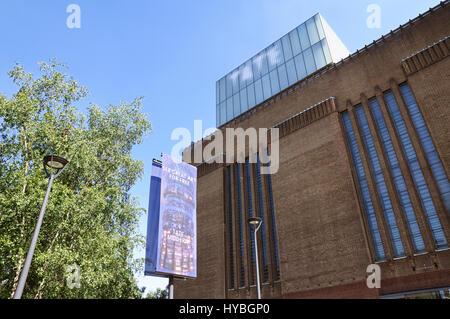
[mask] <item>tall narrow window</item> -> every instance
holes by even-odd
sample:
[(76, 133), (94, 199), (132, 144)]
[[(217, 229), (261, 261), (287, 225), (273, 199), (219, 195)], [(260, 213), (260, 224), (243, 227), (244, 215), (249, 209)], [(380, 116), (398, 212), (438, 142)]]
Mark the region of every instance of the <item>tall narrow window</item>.
[[(249, 160), (247, 157), (245, 164), (246, 185), (247, 195), (247, 202), (248, 214), (249, 218), (253, 217), (252, 191), (251, 182), (251, 173)], [(255, 267), (256, 263), (255, 246), (255, 239), (254, 234), (252, 231), (250, 234), (250, 241), (251, 263), (251, 268), (250, 266), (251, 277), (250, 284), (253, 285), (255, 284)]]
[(227, 205), (228, 215), (227, 213), (228, 221), (228, 239), (229, 265), (229, 269), (228, 273), (229, 277), (229, 289), (234, 289), (234, 265), (233, 242), (233, 228), (232, 205), (232, 198), (231, 175), (231, 169), (229, 165), (227, 168), (227, 201), (228, 201)]
[(243, 228), (242, 230), (243, 224), (243, 219), (242, 208), (241, 185), (240, 168), (240, 164), (235, 164), (235, 181), (237, 196), (237, 207), (238, 213), (237, 217), (238, 229), (237, 229), (239, 236), (239, 287), (245, 287), (245, 280), (244, 257), (244, 247)]
[(376, 217), (374, 208), (370, 194), (367, 180), (354, 133), (348, 112), (344, 112), (342, 116), (344, 127), (346, 133), (349, 146), (358, 181), (361, 193), (363, 203), (372, 240), (375, 253), (375, 258), (377, 261), (381, 261), (385, 260), (385, 254)]
[(267, 282), (269, 278), (268, 277), (269, 272), (268, 271), (268, 262), (266, 242), (265, 223), (264, 213), (263, 198), (262, 182), (260, 170), (260, 158), (258, 153), (257, 157), (256, 170), (256, 176), (257, 192), (258, 198), (259, 216), (262, 220), (260, 230), (259, 232), (261, 235), (263, 258), (263, 282)]
[(423, 174), (410, 138), (400, 111), (392, 92), (388, 91), (384, 95), (390, 113), (396, 130), (408, 163), (409, 168), (423, 207), (426, 214), (428, 223), (431, 229), (435, 244), (438, 249), (448, 247), (447, 241), (446, 239), (429, 190)]
[(359, 125), (361, 129), (363, 139), (369, 159), (378, 192), (381, 202), (385, 218), (389, 231), (394, 250), (395, 257), (400, 257), (404, 256), (404, 248), (401, 239), (400, 234), (390, 198), (382, 170), (374, 144), (370, 131), (367, 120), (364, 113), (363, 107), (360, 106), (355, 109)]
[[(279, 261), (278, 248), (277, 235), (276, 228), (275, 213), (273, 197), (272, 186), (272, 181), (270, 171), (267, 175), (267, 181), (269, 200), (269, 208), (272, 226), (273, 247), (275, 263), (275, 281), (280, 280)], [(269, 167), (266, 168), (269, 169)]]
[(393, 179), (403, 212), (406, 218), (409, 232), (414, 246), (415, 253), (420, 253), (425, 251), (425, 245), (419, 228), (414, 210), (410, 198), (405, 181), (402, 174), (394, 148), (379, 105), (377, 100), (374, 98), (369, 101), (372, 113), (381, 139), (382, 145), (388, 161), (391, 174)]
[(400, 86), (400, 90), (420, 140), (429, 164), (433, 175), (435, 179), (446, 209), (449, 214), (450, 212), (450, 184), (442, 164), (430, 135), (416, 101), (408, 84), (406, 82)]

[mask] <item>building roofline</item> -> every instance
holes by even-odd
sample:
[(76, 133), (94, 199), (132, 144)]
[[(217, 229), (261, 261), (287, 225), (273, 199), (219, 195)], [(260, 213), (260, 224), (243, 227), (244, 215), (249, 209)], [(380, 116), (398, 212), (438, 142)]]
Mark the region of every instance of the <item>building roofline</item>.
[[(401, 25), (397, 28), (382, 36), (368, 45), (365, 46), (336, 63), (331, 63), (304, 78), (287, 88), (243, 113), (218, 127), (217, 130), (221, 130), (231, 126), (240, 122), (250, 115), (255, 113), (266, 107), (285, 96), (302, 87), (307, 83), (323, 75), (329, 71), (336, 69), (353, 59), (359, 56), (373, 47), (377, 45), (382, 44), (395, 35), (406, 29), (431, 14), (447, 6), (450, 2), (450, 0), (445, 0), (423, 13), (421, 13), (416, 17)], [(210, 140), (214, 132), (208, 136), (197, 141), (192, 141), (190, 145), (184, 149), (192, 147), (192, 145), (196, 144), (205, 140)], [(296, 116), (296, 114), (288, 118)], [(279, 123), (285, 122), (284, 120)]]

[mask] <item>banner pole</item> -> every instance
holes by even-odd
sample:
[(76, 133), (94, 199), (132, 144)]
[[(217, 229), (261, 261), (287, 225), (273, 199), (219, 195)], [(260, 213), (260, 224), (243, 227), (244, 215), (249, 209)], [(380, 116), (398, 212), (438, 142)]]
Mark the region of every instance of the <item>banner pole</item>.
[(174, 299), (173, 296), (174, 298), (174, 293), (173, 276), (169, 276), (169, 299)]

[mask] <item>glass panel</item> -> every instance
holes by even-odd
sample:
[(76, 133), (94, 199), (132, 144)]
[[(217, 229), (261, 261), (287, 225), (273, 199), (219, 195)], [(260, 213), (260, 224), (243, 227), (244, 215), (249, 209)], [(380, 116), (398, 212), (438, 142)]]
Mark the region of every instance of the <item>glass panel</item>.
[(239, 116), (237, 115), (241, 114), (240, 104), (240, 100), (239, 93), (233, 96), (233, 118)]
[(324, 32), (323, 27), (319, 13), (314, 17), (318, 33), (319, 39), (321, 39), (325, 38), (325, 36)]
[(254, 83), (255, 85), (255, 90), (256, 104), (257, 104), (261, 103), (264, 99), (263, 94), (261, 78)]
[(255, 94), (254, 88), (254, 84), (252, 82), (247, 88), (248, 105), (248, 109), (250, 109), (256, 105)]
[(245, 80), (246, 85), (249, 85), (253, 81), (252, 62), (251, 60), (250, 60), (246, 62), (242, 72), (241, 74), (241, 78), (244, 82)]
[(240, 90), (247, 86), (246, 81), (246, 79), (244, 77), (244, 72), (245, 66), (244, 64), (239, 67), (238, 79), (239, 77), (239, 90)]
[(307, 76), (307, 72), (305, 66), (303, 56), (303, 54), (300, 54), (294, 58), (295, 63), (297, 72), (297, 76), (299, 80), (304, 78)]
[(247, 92), (247, 88), (245, 88), (241, 90), (240, 94), (241, 112), (244, 112), (248, 110)]
[(224, 124), (227, 120), (227, 108), (226, 103), (225, 101), (220, 104), (220, 114), (221, 112), (220, 119), (220, 125)]
[(450, 211), (450, 184), (440, 159), (423, 118), (409, 85), (406, 83), (400, 86), (400, 90), (401, 92), (415, 128), (417, 132), (432, 172), (443, 200), (445, 206), (448, 212)]
[(401, 239), (400, 234), (390, 198), (387, 188), (382, 170), (367, 121), (363, 108), (360, 106), (355, 108), (357, 117), (368, 156), (373, 175), (377, 188), (386, 222), (394, 250), (395, 257), (401, 257), (405, 255), (403, 245)]
[(448, 244), (440, 222), (426, 182), (424, 177), (414, 149), (401, 114), (396, 101), (391, 91), (389, 91), (384, 94), (385, 99), (400, 141), (414, 182), (427, 218), (437, 248), (447, 248)]
[(263, 92), (264, 96), (264, 100), (268, 99), (271, 95), (271, 91), (270, 80), (268, 73), (267, 75), (263, 76), (262, 80)]
[(220, 122), (220, 105), (218, 104), (216, 104), (216, 126), (218, 126)]
[(284, 90), (285, 89), (289, 86), (288, 81), (286, 69), (286, 67), (285, 65), (281, 65), (278, 69), (279, 80), (280, 84), (280, 90)]
[(416, 217), (409, 195), (406, 184), (404, 180), (394, 148), (379, 105), (376, 99), (370, 99), (370, 106), (387, 159), (397, 192), (401, 207), (406, 218), (409, 231), (414, 247), (415, 253), (421, 253), (426, 251), (422, 236), (418, 225)]
[(317, 69), (319, 69), (325, 66), (326, 64), (325, 58), (323, 52), (321, 43), (319, 42), (312, 47), (316, 64)]
[(286, 63), (286, 67), (287, 71), (289, 85), (291, 85), (297, 82), (297, 74), (294, 61), (293, 58)]
[(220, 101), (220, 90), (219, 81), (217, 81), (216, 84), (216, 103), (217, 105)]
[(343, 122), (346, 133), (349, 146), (360, 189), (364, 207), (364, 209), (369, 227), (377, 261), (381, 261), (385, 260), (385, 254), (380, 234), (373, 204), (368, 187), (367, 180), (354, 133), (348, 112), (344, 112), (342, 115)]
[(314, 18), (310, 18), (306, 23), (306, 25), (310, 41), (311, 45), (312, 45), (318, 42), (319, 41), (319, 37), (315, 23)]
[(302, 50), (306, 50), (310, 45), (309, 37), (306, 29), (306, 25), (304, 23), (297, 28), (299, 36), (302, 49)]
[(232, 83), (233, 91), (233, 95), (239, 92), (239, 70), (237, 69), (230, 74), (230, 78)]
[(289, 33), (282, 38), (282, 43), (284, 56), (284, 60), (286, 61), (292, 58), (293, 56), (290, 42), (289, 35)]
[(226, 77), (226, 98), (230, 98), (232, 96), (233, 88), (233, 82), (231, 76), (231, 74), (228, 74)]
[(280, 40), (279, 40), (266, 49), (269, 69), (269, 71), (271, 71), (277, 66), (284, 62), (283, 58), (283, 54)]
[(226, 79), (224, 76), (220, 81), (220, 102), (222, 102), (226, 100)]
[(326, 39), (322, 39), (321, 42), (323, 50), (325, 57), (326, 64), (328, 64), (332, 62), (332, 59), (328, 44)]
[(300, 42), (298, 37), (298, 33), (297, 29), (294, 29), (293, 31), (289, 33), (291, 44), (294, 57), (302, 51), (301, 48)]
[(259, 79), (263, 74), (267, 73), (268, 69), (267, 64), (267, 60), (266, 55), (264, 50), (263, 52), (262, 52), (252, 59), (253, 65), (253, 70), (254, 80)]
[(232, 98), (228, 98), (227, 101), (226, 110), (227, 108), (226, 115), (227, 113), (226, 120), (227, 122), (231, 120), (233, 117), (233, 105)]
[(316, 71), (317, 69), (315, 64), (313, 55), (311, 47), (303, 52), (305, 62), (307, 73), (308, 75)]
[(277, 70), (274, 70), (270, 72), (270, 79), (272, 91), (272, 96), (280, 91), (280, 87), (279, 83)]

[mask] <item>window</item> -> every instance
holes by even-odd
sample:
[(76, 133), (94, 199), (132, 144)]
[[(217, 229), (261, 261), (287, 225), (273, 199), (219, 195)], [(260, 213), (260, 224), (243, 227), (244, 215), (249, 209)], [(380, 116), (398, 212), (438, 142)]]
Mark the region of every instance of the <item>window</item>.
[(228, 74), (226, 77), (226, 98), (230, 98), (233, 94), (233, 83), (232, 79), (231, 74)]
[(241, 112), (240, 105), (240, 100), (239, 93), (238, 93), (233, 96), (233, 107), (234, 111), (233, 116), (234, 117), (238, 116)]
[(234, 289), (234, 264), (233, 241), (233, 225), (232, 202), (232, 198), (231, 175), (231, 169), (229, 165), (227, 168), (227, 205), (228, 239), (227, 243), (228, 245), (228, 255), (229, 261), (228, 259), (229, 265), (228, 273), (229, 281), (229, 289)]
[[(245, 158), (245, 164), (236, 163), (227, 167), (225, 173), (225, 193), (226, 202), (224, 214), (226, 223), (225, 228), (225, 244), (227, 255), (227, 282), (229, 290), (254, 285), (256, 280), (256, 240), (258, 240), (259, 269), (261, 273), (261, 282), (266, 283), (280, 281), (280, 266), (275, 218), (275, 207), (274, 203), (271, 176), (261, 174), (261, 167), (260, 158), (258, 153), (256, 163), (250, 163), (249, 158)], [(247, 223), (249, 217), (260, 216), (262, 222), (256, 238), (254, 232)]]
[(299, 36), (302, 49), (303, 50), (305, 50), (311, 46), (309, 39), (308, 33), (305, 24), (302, 24), (297, 28)]
[(217, 106), (220, 102), (220, 88), (219, 81), (217, 81), (216, 84), (216, 104)]
[[(253, 217), (252, 191), (251, 177), (251, 173), (249, 160), (247, 157), (245, 164), (246, 187), (246, 189), (248, 216), (249, 218)], [(250, 250), (251, 254), (250, 263), (250, 271), (251, 275), (250, 283), (251, 285), (255, 284), (256, 259), (255, 248), (255, 238), (254, 233), (250, 233)]]
[(323, 27), (320, 16), (318, 13), (314, 18), (315, 19), (315, 23), (317, 28), (319, 38), (321, 41), (324, 37), (325, 39), (325, 34), (323, 28)]
[(344, 127), (346, 133), (351, 155), (358, 181), (365, 213), (367, 217), (367, 220), (375, 253), (375, 257), (376, 261), (381, 261), (385, 260), (385, 254), (383, 246), (373, 204), (369, 190), (367, 180), (354, 133), (348, 112), (344, 112), (342, 116)]
[(284, 56), (284, 60), (286, 61), (292, 58), (293, 56), (289, 37), (290, 38), (289, 33), (282, 38), (282, 44)]
[(287, 74), (288, 76), (288, 82), (290, 86), (296, 82), (297, 82), (297, 74), (294, 61), (293, 58), (286, 63)]
[(226, 122), (227, 122), (227, 117), (226, 110), (227, 112), (226, 102), (222, 102), (220, 105), (220, 122), (218, 123), (222, 124)]
[(247, 89), (245, 88), (240, 91), (240, 95), (241, 111), (244, 112), (248, 110), (247, 92)]
[(231, 97), (227, 99), (226, 110), (227, 118), (226, 116), (226, 121), (230, 121), (233, 117), (233, 102)]
[(394, 250), (394, 257), (401, 257), (405, 255), (396, 219), (394, 213), (391, 201), (385, 181), (382, 170), (374, 144), (363, 108), (364, 107), (360, 106), (355, 108), (357, 119), (362, 132), (362, 137), (366, 147), (366, 151), (369, 157), (369, 161), (372, 169), (373, 175), (385, 218)]
[(392, 92), (388, 91), (384, 95), (387, 105), (404, 152), (409, 168), (427, 218), (429, 225), (431, 229), (435, 244), (438, 249), (448, 247), (448, 245), (430, 193), (419, 163), (413, 146), (397, 103)]
[(241, 74), (241, 77), (242, 81), (245, 81), (245, 85), (248, 85), (253, 82), (253, 76), (252, 65), (252, 61), (250, 60), (246, 62)]
[(322, 45), (319, 41), (319, 43), (317, 43), (312, 47), (315, 61), (317, 68), (318, 70), (326, 65), (326, 62), (322, 47)]
[(308, 75), (313, 73), (317, 70), (314, 59), (311, 47), (303, 52), (304, 58), (305, 63), (307, 72)]
[(268, 194), (269, 198), (269, 207), (272, 227), (270, 228), (272, 229), (273, 245), (275, 264), (275, 281), (280, 280), (279, 262), (278, 249), (278, 245), (276, 228), (275, 213), (272, 188), (271, 174), (270, 173), (266, 175), (267, 177)]
[(268, 99), (272, 94), (271, 92), (271, 88), (269, 74), (266, 74), (262, 79), (263, 92), (264, 100)]
[(429, 164), (433, 175), (436, 182), (446, 209), (450, 212), (450, 184), (440, 159), (434, 145), (421, 113), (410, 88), (408, 84), (406, 83), (400, 86), (400, 90), (415, 128), (418, 135)]
[(245, 287), (245, 280), (244, 257), (244, 248), (243, 227), (243, 223), (247, 224), (243, 217), (242, 210), (241, 184), (240, 164), (235, 164), (235, 188), (237, 195), (236, 200), (237, 198), (237, 212), (238, 210), (237, 219), (237, 224), (238, 222), (237, 230), (239, 234), (239, 287)]
[(383, 148), (387, 158), (389, 166), (402, 209), (406, 219), (410, 236), (411, 236), (415, 253), (420, 253), (426, 251), (422, 236), (418, 225), (416, 217), (402, 173), (399, 164), (395, 151), (393, 146), (379, 105), (376, 98), (370, 99), (370, 107), (379, 133)]
[(220, 102), (222, 102), (226, 100), (226, 78), (224, 77), (219, 81), (220, 89)]
[(298, 33), (297, 29), (294, 29), (293, 31), (289, 33), (290, 40), (292, 48), (293, 56), (295, 56), (299, 54), (302, 51), (298, 35)]
[(280, 90), (283, 90), (287, 88), (288, 86), (288, 81), (286, 69), (286, 66), (283, 64), (278, 68), (278, 72), (280, 84)]
[(321, 40), (322, 48), (325, 56), (326, 64), (328, 64), (332, 62), (332, 59), (328, 44), (326, 39), (322, 39), (324, 40)]
[(278, 73), (276, 69), (270, 72), (270, 81), (272, 90), (272, 94), (275, 94), (279, 92), (280, 91), (280, 87), (278, 79)]
[(294, 59), (296, 67), (298, 80), (299, 79), (302, 79), (307, 76), (307, 72), (305, 66), (303, 56), (303, 54), (298, 54)]
[(256, 105), (255, 94), (254, 88), (254, 84), (250, 84), (247, 88), (248, 105), (248, 109), (250, 109)]
[(313, 45), (319, 41), (319, 37), (315, 22), (314, 18), (310, 18), (306, 23), (306, 25), (310, 41), (311, 45)]
[(258, 104), (262, 102), (264, 100), (263, 91), (261, 79), (260, 79), (255, 82), (255, 88), (256, 104)]
[(256, 170), (256, 180), (257, 192), (258, 204), (259, 216), (262, 220), (260, 229), (259, 233), (261, 237), (263, 255), (262, 256), (263, 262), (262, 269), (263, 271), (262, 282), (268, 282), (268, 277), (269, 273), (268, 266), (268, 261), (266, 241), (266, 230), (264, 213), (263, 196), (262, 182), (260, 170), (260, 159), (258, 153), (257, 157)]
[(279, 40), (266, 49), (267, 58), (269, 71), (272, 71), (278, 65), (283, 62), (283, 54), (280, 40)]

